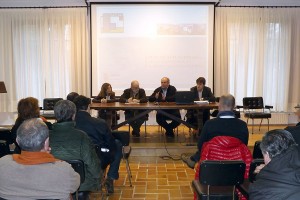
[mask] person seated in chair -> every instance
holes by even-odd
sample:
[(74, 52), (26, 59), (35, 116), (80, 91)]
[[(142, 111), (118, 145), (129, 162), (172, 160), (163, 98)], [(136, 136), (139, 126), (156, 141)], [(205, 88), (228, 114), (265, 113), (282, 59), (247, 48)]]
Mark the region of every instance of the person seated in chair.
[(43, 120), (47, 126), (50, 131), (52, 128), (52, 123), (47, 121), (44, 117), (40, 115), (40, 110), (39, 103), (38, 99), (37, 99), (33, 97), (22, 98), (18, 103), (17, 109), (18, 111), (18, 116), (13, 127), (12, 126), (11, 133), (12, 139), (14, 142), (16, 146), (14, 152), (15, 153), (20, 153), (21, 151), (17, 143), (15, 142), (17, 131), (19, 127), (25, 120), (33, 118), (39, 118)]
[[(131, 87), (127, 89), (126, 88), (120, 98), (120, 102), (123, 103), (144, 103), (148, 102), (146, 95), (145, 90), (139, 87), (139, 82), (136, 80), (135, 80), (131, 82)], [(144, 116), (137, 119), (130, 123), (128, 124), (133, 128), (132, 135), (138, 137), (140, 136), (140, 128), (147, 118), (147, 116)], [(140, 113), (144, 111), (145, 110), (126, 110), (125, 113), (125, 118), (126, 120), (131, 118)]]
[[(210, 88), (206, 86), (205, 87), (206, 81), (204, 77), (199, 77), (196, 81), (196, 86), (192, 87), (190, 90), (193, 92), (195, 101), (204, 100), (213, 101), (216, 99), (215, 98)], [(197, 112), (199, 111), (195, 110), (188, 110), (186, 116), (186, 121), (191, 124), (199, 128), (199, 114), (201, 115), (203, 120), (202, 121), (203, 125), (204, 125), (206, 121), (210, 119), (210, 111), (209, 109), (205, 109), (200, 113)], [(201, 125), (200, 128), (202, 127)]]
[(296, 143), (291, 133), (285, 130), (276, 129), (267, 132), (263, 137), (260, 146), (264, 159), (264, 164), (257, 167), (255, 171), (257, 173), (256, 177), (256, 181), (250, 185), (249, 192), (249, 196), (251, 200), (269, 199), (292, 200), (298, 200), (299, 196), (295, 195), (300, 193), (300, 148)]
[(297, 144), (300, 145), (300, 105), (299, 105), (295, 107), (296, 110), (295, 115), (296, 115), (298, 119), (298, 124), (297, 122), (296, 126), (289, 126), (284, 129), (288, 131), (293, 135), (293, 136)]
[(80, 95), (76, 92), (71, 92), (67, 95), (66, 99), (73, 102), (76, 97)]
[[(103, 83), (100, 90), (99, 94), (92, 100), (92, 102), (97, 103), (108, 103), (117, 102), (118, 100), (115, 96), (115, 92), (113, 92), (112, 87), (110, 83)], [(110, 128), (115, 125), (117, 124), (117, 120), (120, 118), (115, 110), (110, 110), (102, 109), (98, 111), (98, 118), (100, 118), (106, 120), (107, 123)]]
[(49, 146), (49, 130), (44, 122), (38, 118), (32, 118), (24, 121), (18, 128), (16, 141), (21, 149), (21, 154), (6, 155), (0, 159), (0, 199), (16, 199), (20, 200), (24, 199), (55, 199), (70, 200), (70, 194), (76, 191), (80, 184), (80, 175), (74, 171), (70, 164), (64, 161), (56, 159), (53, 155), (50, 154), (51, 149)]
[(89, 113), (89, 106), (91, 102), (90, 98), (80, 95), (74, 101), (77, 109), (77, 113), (75, 119), (76, 124), (76, 128), (77, 128), (87, 133), (87, 134), (95, 145), (99, 145), (98, 146), (101, 152), (97, 152), (99, 156), (101, 162), (101, 166), (104, 170), (108, 165), (110, 165), (105, 183), (108, 193), (114, 193), (114, 188), (113, 181), (119, 179), (119, 171), (120, 161), (122, 158), (122, 145), (120, 141), (114, 138), (106, 122), (102, 119), (92, 117)]
[(217, 136), (229, 136), (234, 137), (240, 140), (247, 146), (248, 144), (249, 133), (248, 131), (247, 124), (243, 121), (235, 117), (233, 110), (235, 106), (235, 99), (232, 95), (228, 94), (229, 95), (224, 95), (220, 97), (218, 108), (219, 110), (218, 117), (207, 121), (204, 126), (201, 132), (200, 136), (198, 140), (198, 151), (194, 155), (190, 156), (182, 155), (182, 159), (189, 167), (193, 169), (195, 165), (200, 159), (200, 154), (204, 143), (209, 141), (213, 138)]
[[(151, 96), (149, 97), (149, 101), (152, 102), (174, 102), (175, 100), (175, 94), (177, 90), (174, 86), (170, 85), (170, 79), (167, 77), (163, 77), (161, 80), (161, 86), (155, 89)], [(156, 113), (156, 120), (159, 125), (165, 129), (166, 136), (169, 137), (174, 137), (174, 131), (172, 131), (180, 125), (178, 121), (170, 119), (170, 118), (160, 113)], [(173, 115), (178, 118), (182, 118), (178, 109), (173, 109), (171, 110), (163, 110), (169, 114)], [(167, 122), (169, 119), (170, 123)]]
[(52, 149), (51, 152), (55, 157), (64, 160), (69, 160), (78, 159), (83, 161), (85, 166), (85, 180), (80, 186), (78, 196), (79, 194), (79, 199), (88, 199), (89, 191), (95, 191), (100, 190), (100, 183), (103, 173), (100, 165), (100, 161), (97, 155), (93, 144), (91, 140), (85, 132), (76, 128), (74, 122), (76, 111), (76, 107), (74, 103), (68, 100), (60, 100), (55, 104), (54, 108), (54, 112), (57, 122), (53, 124), (53, 129), (50, 133), (50, 145)]

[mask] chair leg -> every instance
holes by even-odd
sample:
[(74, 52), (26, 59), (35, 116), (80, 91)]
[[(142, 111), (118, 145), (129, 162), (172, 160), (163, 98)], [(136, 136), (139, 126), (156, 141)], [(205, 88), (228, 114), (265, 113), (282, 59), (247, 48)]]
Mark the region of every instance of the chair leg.
[(254, 123), (254, 119), (252, 117), (252, 135), (253, 133)]
[(267, 118), (268, 126), (268, 132), (269, 130), (269, 118)]
[(130, 168), (128, 159), (125, 159), (126, 165), (127, 175), (128, 173), (128, 178), (130, 183), (130, 187), (132, 187), (131, 177), (132, 179), (131, 169)]
[(260, 130), (263, 119), (262, 117), (261, 119), (260, 125), (259, 128), (259, 132)]
[(145, 137), (147, 137), (147, 133), (146, 128), (147, 124), (146, 126), (146, 120), (144, 123), (145, 135)]

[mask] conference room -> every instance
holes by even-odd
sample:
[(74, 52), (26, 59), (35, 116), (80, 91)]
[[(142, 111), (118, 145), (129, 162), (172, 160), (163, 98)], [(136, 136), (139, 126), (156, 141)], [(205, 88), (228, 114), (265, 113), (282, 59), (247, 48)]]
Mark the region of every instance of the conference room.
[[(40, 114), (52, 123), (56, 123), (53, 108), (46, 108), (44, 103), (66, 98), (69, 93), (74, 92), (93, 99), (99, 94), (103, 83), (109, 83), (118, 100), (133, 80), (137, 80), (148, 98), (160, 86), (162, 77), (168, 77), (171, 85), (181, 92), (188, 91), (197, 85), (196, 81), (200, 76), (206, 79), (205, 86), (209, 87), (215, 97), (230, 94), (235, 98), (235, 112), (239, 114), (239, 119), (246, 123), (249, 132), (248, 149), (253, 152), (256, 142), (261, 141), (266, 131), (294, 126), (298, 123), (295, 107), (300, 104), (299, 76), (300, 72), (300, 33), (299, 10), (300, 2), (296, 0), (196, 0), (184, 1), (176, 0), (156, 1), (120, 0), (69, 0), (65, 1), (29, 0), (1, 0), (0, 5), (0, 110), (0, 139), (10, 155), (15, 147), (12, 141), (5, 141), (18, 116), (18, 103), (22, 98), (33, 97), (39, 101)], [(113, 131), (127, 132), (129, 136), (130, 155), (126, 162), (121, 161), (119, 179), (115, 181), (115, 194), (103, 197), (103, 191), (90, 192), (90, 199), (106, 198), (111, 199), (194, 199), (194, 189), (191, 181), (195, 179), (195, 171), (187, 166), (182, 160), (182, 155), (191, 155), (197, 151), (197, 143), (204, 125), (199, 117), (200, 128), (187, 123), (185, 117), (188, 109), (196, 109), (200, 113), (205, 109), (210, 110), (210, 120), (219, 117), (213, 114), (218, 108), (219, 102), (207, 102), (202, 104), (182, 105), (153, 102), (134, 104), (116, 102), (108, 103), (91, 103), (90, 115), (96, 118), (101, 110), (116, 111), (116, 123), (113, 127)], [(156, 118), (157, 112), (169, 116), (164, 111), (169, 109), (180, 109), (180, 118), (175, 118), (180, 124), (174, 131), (174, 137), (166, 137), (164, 129), (158, 125)], [(267, 116), (262, 120), (252, 116), (253, 107), (244, 105), (252, 97), (263, 99), (258, 103)], [(133, 137), (128, 123), (146, 115), (148, 119), (142, 124), (139, 137)], [(145, 112), (129, 120), (125, 120), (125, 110), (141, 110)]]

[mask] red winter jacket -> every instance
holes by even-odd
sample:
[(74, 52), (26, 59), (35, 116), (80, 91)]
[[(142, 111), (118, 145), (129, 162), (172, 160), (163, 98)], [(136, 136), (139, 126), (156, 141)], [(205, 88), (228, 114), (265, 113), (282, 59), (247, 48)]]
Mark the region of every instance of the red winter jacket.
[[(246, 166), (245, 174), (244, 178), (248, 178), (249, 173), (250, 165), (252, 161), (252, 155), (250, 151), (247, 146), (238, 139), (233, 137), (227, 136), (218, 136), (203, 144), (203, 148), (202, 146), (201, 157), (199, 163), (203, 160), (242, 160), (245, 162)], [(195, 175), (195, 180), (199, 180), (199, 169), (200, 165), (198, 164)]]

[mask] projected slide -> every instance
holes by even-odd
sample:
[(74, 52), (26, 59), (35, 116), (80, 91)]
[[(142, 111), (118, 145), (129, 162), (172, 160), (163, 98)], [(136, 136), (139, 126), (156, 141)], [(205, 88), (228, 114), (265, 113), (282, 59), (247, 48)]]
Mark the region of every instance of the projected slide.
[(132, 80), (139, 80), (140, 86), (146, 90), (147, 95), (150, 95), (156, 87), (160, 86), (160, 79), (165, 76), (169, 77), (173, 85), (179, 90), (186, 90), (195, 85), (195, 80), (200, 76), (205, 77), (208, 81), (208, 85), (212, 88), (213, 56), (213, 5), (202, 5), (156, 4), (123, 4), (119, 5), (115, 4), (111, 5), (105, 4), (92, 4), (92, 96), (97, 95), (101, 86), (104, 82), (108, 82), (112, 84), (113, 89), (118, 95), (122, 94), (123, 90), (129, 87)]

